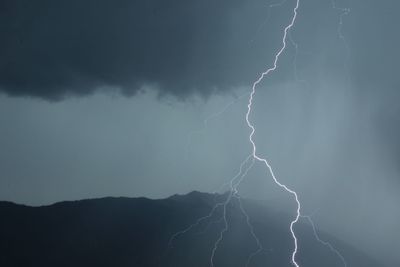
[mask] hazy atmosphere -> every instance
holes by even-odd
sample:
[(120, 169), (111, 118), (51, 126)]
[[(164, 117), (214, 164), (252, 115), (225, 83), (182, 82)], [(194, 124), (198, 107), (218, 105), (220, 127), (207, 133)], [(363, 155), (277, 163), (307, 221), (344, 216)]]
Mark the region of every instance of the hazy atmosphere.
[[(33, 206), (46, 205), (60, 201), (111, 196), (162, 198), (195, 190), (205, 192), (223, 192), (229, 188), (222, 186), (238, 172), (240, 163), (252, 152), (245, 117), (251, 85), (265, 69), (270, 68), (282, 42), (283, 30), (290, 20), (295, 1), (185, 0), (51, 1), (2, 0), (0, 4), (0, 193), (0, 199)], [(267, 158), (281, 181), (296, 190), (302, 203), (302, 214), (312, 216), (317, 226), (338, 238), (347, 242), (389, 266), (400, 266), (400, 208), (400, 79), (398, 63), (400, 59), (400, 39), (398, 18), (399, 2), (394, 0), (373, 1), (369, 0), (301, 0), (297, 19), (289, 34), (287, 46), (278, 63), (278, 68), (260, 83), (254, 98), (251, 119), (256, 128), (255, 139), (258, 154)], [(292, 199), (275, 184), (263, 165), (256, 163), (239, 188), (242, 197), (266, 200), (276, 209), (293, 209)]]

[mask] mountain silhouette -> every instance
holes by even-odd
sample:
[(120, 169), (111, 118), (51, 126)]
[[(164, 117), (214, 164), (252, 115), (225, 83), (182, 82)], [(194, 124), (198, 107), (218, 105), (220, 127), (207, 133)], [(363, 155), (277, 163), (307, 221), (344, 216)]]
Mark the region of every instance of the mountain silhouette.
[[(208, 215), (215, 204), (224, 201), (228, 195), (193, 192), (186, 195), (175, 195), (165, 199), (155, 200), (144, 198), (107, 198), (62, 202), (47, 206), (33, 207), (6, 202), (0, 202), (0, 267), (28, 267), (33, 266), (48, 267), (128, 266), (151, 267), (155, 266), (182, 267), (210, 267), (210, 257), (215, 242), (224, 226), (222, 218), (222, 208), (216, 209), (212, 216), (208, 217), (181, 234), (175, 234), (187, 228), (201, 217)], [(263, 248), (249, 262), (249, 267), (263, 266), (284, 267), (291, 267), (290, 257), (293, 247), (293, 240), (289, 231), (289, 224), (293, 215), (281, 213), (268, 208), (260, 202), (245, 199), (242, 202)], [(214, 259), (214, 267), (244, 267), (251, 254), (257, 251), (258, 247), (247, 225), (246, 217), (242, 213), (237, 199), (233, 199), (227, 207), (226, 214), (229, 224), (229, 228), (219, 246)], [(309, 224), (302, 220), (294, 227), (299, 239), (298, 263), (303, 267), (332, 267), (345, 266), (340, 258), (327, 247), (317, 241)], [(324, 233), (320, 233), (321, 238), (328, 241), (338, 249), (345, 258), (349, 267), (374, 267), (383, 266), (351, 246)]]

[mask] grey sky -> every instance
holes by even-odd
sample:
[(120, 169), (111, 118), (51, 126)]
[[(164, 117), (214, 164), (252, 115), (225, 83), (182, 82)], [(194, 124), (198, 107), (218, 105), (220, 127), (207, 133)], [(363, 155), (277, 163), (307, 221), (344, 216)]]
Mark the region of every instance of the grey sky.
[[(248, 92), (251, 82), (264, 67), (269, 65), (279, 45), (283, 24), (287, 22), (293, 2), (288, 0), (281, 6), (268, 11), (269, 1), (171, 1), (122, 1), (72, 1), (66, 2), (44, 1), (39, 4), (22, 1), (0, 1), (0, 91), (0, 199), (35, 205), (47, 204), (57, 201), (106, 196), (145, 196), (157, 198), (193, 190), (213, 191), (235, 174), (240, 163), (250, 151), (244, 119), (247, 98), (238, 98)], [(393, 0), (376, 1), (368, 0), (337, 1), (337, 6), (349, 6), (352, 12), (343, 18), (343, 33), (350, 50), (349, 55), (343, 42), (337, 37), (340, 11), (332, 8), (331, 1), (303, 0), (301, 4), (298, 19), (291, 35), (298, 45), (297, 72), (300, 81), (296, 81), (293, 65), (295, 48), (290, 44), (281, 59), (279, 69), (258, 88), (252, 118), (257, 128), (255, 137), (259, 152), (269, 159), (280, 179), (298, 191), (306, 214), (314, 213), (317, 225), (393, 266), (399, 265), (400, 185), (399, 167), (400, 163), (400, 78), (398, 70), (400, 40), (397, 20), (400, 3)], [(240, 189), (245, 196), (268, 199), (282, 209), (288, 197), (277, 189), (261, 166), (255, 166)], [(220, 115), (209, 120), (207, 128), (203, 129), (203, 120), (232, 102), (236, 102)]]

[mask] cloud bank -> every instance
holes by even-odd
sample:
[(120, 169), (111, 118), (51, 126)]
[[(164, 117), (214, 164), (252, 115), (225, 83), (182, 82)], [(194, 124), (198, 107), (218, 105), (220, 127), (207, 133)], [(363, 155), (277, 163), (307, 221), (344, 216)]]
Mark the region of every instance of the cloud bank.
[(1, 41), (0, 46), (0, 89), (9, 95), (20, 96), (33, 96), (49, 99), (59, 99), (66, 95), (86, 95), (102, 87), (115, 87), (127, 94), (135, 94), (144, 85), (149, 84), (159, 88), (160, 92), (183, 96), (196, 92), (202, 95), (207, 95), (217, 90), (223, 91), (236, 86), (248, 85), (275, 50), (260, 57), (259, 48), (274, 47), (279, 44), (274, 34), (280, 34), (279, 25), (280, 20), (285, 21), (285, 13), (280, 13), (281, 19), (276, 19), (273, 25), (264, 25), (263, 29), (269, 32), (268, 37), (254, 45), (251, 41), (262, 33), (258, 30), (268, 14), (268, 3), (258, 0), (248, 1), (230, 0), (214, 1), (210, 0), (198, 1), (175, 0), (171, 1), (153, 0), (130, 1), (126, 0), (110, 1), (81, 0), (63, 1), (45, 1), (9, 0), (0, 2)]

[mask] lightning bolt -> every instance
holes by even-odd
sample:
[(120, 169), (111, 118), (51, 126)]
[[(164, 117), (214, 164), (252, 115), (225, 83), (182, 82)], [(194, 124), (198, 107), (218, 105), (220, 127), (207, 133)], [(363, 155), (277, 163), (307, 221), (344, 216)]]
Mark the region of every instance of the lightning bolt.
[[(227, 217), (227, 209), (228, 205), (233, 199), (237, 199), (240, 210), (244, 216), (250, 232), (257, 246), (256, 250), (250, 254), (246, 262), (246, 267), (251, 263), (253, 257), (266, 250), (262, 245), (254, 230), (251, 221), (242, 204), (241, 198), (238, 191), (238, 187), (246, 176), (249, 171), (254, 165), (255, 161), (259, 161), (265, 165), (275, 184), (291, 195), (292, 195), (296, 203), (296, 215), (290, 223), (290, 230), (294, 243), (294, 247), (291, 256), (291, 263), (296, 267), (300, 267), (296, 260), (296, 256), (298, 252), (298, 241), (294, 229), (295, 224), (299, 221), (300, 217), (307, 219), (311, 226), (315, 237), (317, 241), (326, 246), (341, 259), (345, 267), (347, 267), (347, 263), (338, 250), (333, 247), (330, 243), (322, 240), (318, 234), (315, 225), (310, 216), (301, 215), (301, 205), (298, 195), (295, 191), (279, 181), (276, 177), (273, 169), (266, 158), (260, 157), (257, 153), (257, 147), (253, 138), (256, 130), (254, 125), (251, 121), (250, 118), (257, 87), (269, 74), (277, 69), (279, 59), (286, 48), (288, 39), (295, 49), (295, 55), (293, 63), (295, 74), (295, 78), (297, 82), (308, 82), (298, 78), (297, 67), (297, 62), (298, 46), (291, 36), (290, 32), (294, 25), (297, 17), (300, 0), (295, 0), (295, 5), (293, 9), (293, 14), (289, 23), (284, 29), (281, 46), (275, 55), (272, 66), (260, 74), (258, 78), (252, 85), (250, 94), (241, 95), (239, 99), (247, 95), (249, 95), (245, 119), (247, 126), (250, 130), (248, 138), (252, 149), (251, 154), (244, 159), (240, 165), (238, 173), (228, 182), (222, 186), (229, 185), (230, 189), (225, 200), (225, 201), (216, 204), (212, 209), (209, 214), (203, 217), (199, 218), (196, 222), (185, 229), (174, 234), (169, 241), (169, 247), (171, 247), (174, 240), (180, 236), (190, 231), (201, 224), (202, 222), (212, 218), (218, 209), (222, 208), (222, 217), (217, 221), (211, 221), (201, 233), (205, 232), (211, 223), (223, 221), (223, 227), (216, 240), (212, 249), (210, 260), (210, 267), (215, 267), (214, 260), (218, 248), (223, 239), (224, 235), (229, 229), (229, 223)], [(332, 7), (336, 10), (340, 11), (339, 20), (337, 31), (339, 37), (343, 42), (349, 53), (349, 48), (342, 32), (343, 17), (349, 13), (351, 9), (337, 7), (335, 0), (332, 0)], [(203, 122), (203, 129), (195, 131), (189, 137), (189, 142), (193, 135), (205, 131), (209, 120), (221, 115), (223, 113), (237, 101), (233, 101), (225, 106), (222, 110), (206, 118)], [(282, 2), (270, 5), (270, 8), (281, 5), (287, 1), (283, 0)]]
[(298, 249), (298, 241), (296, 235), (294, 231), (294, 226), (298, 221), (300, 216), (301, 204), (299, 200), (298, 195), (295, 191), (283, 184), (277, 179), (271, 166), (267, 160), (257, 155), (256, 150), (256, 144), (253, 138), (255, 131), (255, 127), (252, 123), (249, 117), (252, 111), (253, 101), (256, 90), (257, 87), (262, 80), (272, 72), (277, 69), (278, 61), (281, 55), (284, 51), (287, 45), (288, 34), (293, 26), (297, 17), (297, 11), (299, 7), (299, 1), (301, 0), (296, 0), (295, 6), (293, 10), (293, 15), (289, 24), (284, 28), (284, 32), (282, 40), (282, 46), (275, 55), (274, 61), (272, 66), (263, 72), (261, 74), (257, 80), (253, 83), (252, 88), (248, 102), (247, 108), (247, 112), (245, 117), (248, 128), (250, 128), (249, 142), (251, 143), (252, 147), (252, 157), (256, 160), (264, 163), (273, 179), (276, 185), (277, 185), (293, 196), (297, 205), (295, 218), (291, 221), (290, 226), (290, 230), (292, 237), (294, 241), (294, 247), (291, 258), (291, 262), (297, 267), (300, 265), (296, 262), (296, 256)]
[[(295, 219), (290, 224), (290, 229), (294, 242), (294, 248), (291, 259), (292, 263), (297, 267), (299, 266), (295, 258), (297, 251), (297, 238), (294, 231), (294, 224), (299, 220), (301, 204), (300, 204), (297, 193), (294, 190), (290, 189), (285, 185), (279, 182), (274, 173), (272, 168), (266, 159), (259, 157), (256, 153), (256, 145), (253, 139), (255, 128), (253, 124), (251, 123), (249, 118), (252, 110), (253, 99), (255, 94), (257, 85), (271, 72), (277, 68), (279, 58), (286, 48), (286, 42), (289, 31), (293, 26), (297, 16), (297, 12), (299, 5), (299, 0), (296, 0), (296, 4), (293, 10), (293, 15), (289, 25), (285, 26), (282, 42), (282, 46), (276, 54), (274, 59), (273, 66), (262, 73), (257, 80), (253, 83), (251, 92), (249, 97), (245, 119), (248, 127), (251, 129), (249, 140), (252, 146), (252, 153), (241, 163), (239, 172), (230, 182), (230, 191), (228, 196), (223, 204), (223, 214), (224, 226), (220, 233), (218, 238), (214, 244), (210, 259), (210, 267), (214, 267), (214, 258), (219, 245), (222, 242), (224, 234), (229, 230), (229, 224), (226, 215), (227, 206), (234, 197), (238, 199), (240, 209), (245, 216), (248, 227), (252, 236), (257, 243), (258, 249), (250, 255), (245, 265), (248, 266), (254, 256), (264, 250), (260, 242), (255, 233), (249, 217), (242, 205), (239, 193), (237, 189), (240, 184), (251, 168), (256, 160), (265, 164), (275, 183), (286, 191), (294, 196), (297, 206)], [(242, 174), (243, 167), (250, 159), (252, 158), (251, 163), (245, 170)]]
[[(230, 181), (230, 190), (225, 201), (217, 204), (213, 207), (209, 214), (203, 217), (199, 218), (196, 222), (185, 229), (174, 234), (168, 242), (168, 247), (172, 247), (173, 241), (178, 237), (190, 231), (204, 221), (211, 218), (218, 208), (222, 207), (222, 210), (224, 226), (215, 242), (211, 253), (210, 262), (210, 267), (214, 267), (214, 260), (218, 247), (222, 241), (225, 233), (229, 230), (229, 225), (226, 214), (228, 205), (231, 201), (234, 198), (238, 199), (240, 210), (244, 215), (251, 234), (257, 245), (257, 250), (250, 254), (245, 265), (249, 265), (253, 257), (265, 249), (264, 249), (255, 233), (249, 217), (243, 207), (239, 193), (237, 189), (253, 165), (256, 160), (265, 164), (275, 183), (286, 191), (294, 196), (297, 206), (295, 219), (290, 224), (290, 231), (294, 240), (294, 248), (291, 259), (292, 263), (297, 267), (299, 266), (295, 258), (297, 251), (297, 238), (293, 228), (295, 223), (299, 221), (301, 204), (300, 203), (296, 192), (278, 181), (270, 165), (266, 159), (259, 157), (256, 153), (256, 145), (253, 139), (255, 132), (255, 128), (249, 119), (252, 109), (253, 99), (256, 92), (256, 87), (268, 74), (276, 69), (279, 58), (286, 48), (287, 37), (290, 30), (293, 26), (297, 16), (297, 12), (299, 5), (299, 0), (296, 0), (296, 4), (293, 10), (293, 15), (289, 24), (284, 29), (284, 33), (282, 41), (282, 46), (276, 54), (274, 59), (273, 66), (262, 73), (257, 80), (253, 83), (250, 95), (248, 101), (247, 110), (245, 118), (247, 126), (251, 129), (249, 140), (252, 146), (252, 152), (240, 165), (239, 171)], [(225, 112), (233, 103), (230, 103), (218, 113), (212, 115), (208, 118), (204, 120), (203, 126), (203, 130), (206, 128), (208, 120)], [(245, 169), (244, 167), (249, 161), (250, 163)], [(276, 5), (282, 4), (284, 2), (277, 4)]]

